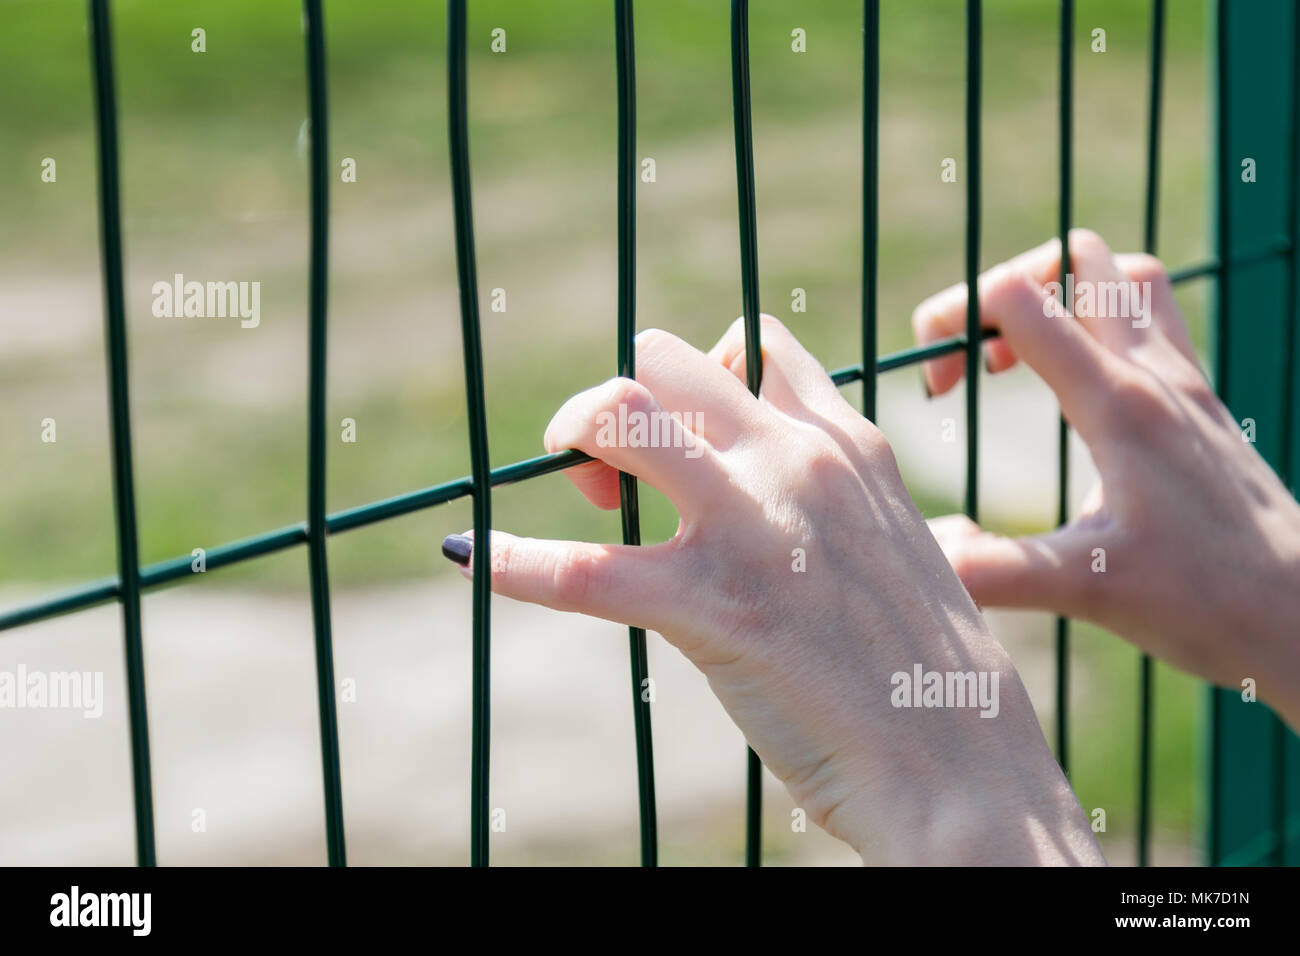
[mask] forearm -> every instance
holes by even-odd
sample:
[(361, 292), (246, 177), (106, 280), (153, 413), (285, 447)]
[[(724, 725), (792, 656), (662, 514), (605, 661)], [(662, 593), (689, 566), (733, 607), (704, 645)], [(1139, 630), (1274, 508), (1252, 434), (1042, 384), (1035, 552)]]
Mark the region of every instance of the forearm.
[(1285, 504), (1271, 508), (1260, 522), (1267, 527), (1255, 554), (1241, 560), (1233, 580), (1231, 612), (1223, 623), (1222, 638), (1232, 650), (1233, 664), (1223, 685), (1241, 692), (1244, 680), (1252, 679), (1258, 698), (1271, 706), (1294, 729), (1300, 729), (1300, 507), (1286, 495)]
[(853, 846), (867, 864), (895, 865), (1105, 865), (1088, 821), (1045, 740), (1027, 693), (1005, 652), (983, 633), (965, 646), (970, 665), (998, 673), (995, 709), (941, 706), (893, 707), (882, 717), (880, 712), (864, 713), (857, 731), (839, 735), (840, 743), (815, 776), (789, 781), (793, 795), (827, 831)]
[(1241, 678), (1252, 677), (1256, 680), (1259, 696), (1274, 709), (1293, 730), (1300, 731), (1300, 560), (1293, 566), (1281, 566), (1278, 583), (1265, 609), (1267, 618), (1254, 662), (1255, 674), (1243, 673)]
[(1037, 746), (1013, 759), (1004, 756), (977, 761), (980, 769), (958, 775), (936, 774), (904, 778), (902, 770), (884, 771), (894, 776), (893, 782), (871, 788), (877, 795), (867, 795), (867, 788), (838, 797), (825, 823), (827, 831), (851, 844), (867, 865), (1101, 865), (1105, 863), (1084, 813), (1039, 732)]

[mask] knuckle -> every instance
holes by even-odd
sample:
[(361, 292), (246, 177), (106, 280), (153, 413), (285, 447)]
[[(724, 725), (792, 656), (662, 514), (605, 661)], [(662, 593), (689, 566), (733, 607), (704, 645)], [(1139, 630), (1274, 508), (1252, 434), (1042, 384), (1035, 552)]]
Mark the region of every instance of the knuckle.
[(819, 488), (824, 491), (837, 485), (852, 468), (843, 453), (828, 440), (815, 439), (806, 443), (798, 457), (799, 467), (813, 487)]
[(930, 305), (931, 300), (927, 299), (916, 306), (912, 313), (911, 322), (914, 335), (919, 341), (928, 332), (931, 314)]
[(1085, 228), (1075, 228), (1070, 230), (1068, 238), (1070, 255), (1091, 259), (1102, 259), (1110, 256), (1110, 250), (1104, 239), (1095, 231)]
[(1150, 282), (1154, 285), (1164, 285), (1168, 283), (1168, 272), (1162, 261), (1157, 257), (1148, 253), (1137, 253), (1125, 257), (1126, 270), (1129, 274), (1132, 280), (1139, 282)]
[(893, 453), (891, 445), (882, 431), (872, 423), (864, 420), (854, 436), (854, 444), (870, 464), (881, 464), (893, 461)]
[(584, 550), (570, 549), (556, 557), (552, 570), (552, 589), (557, 602), (564, 606), (578, 608), (583, 607), (592, 591), (598, 572), (598, 563), (596, 557), (590, 552)]
[(490, 571), (493, 578), (503, 579), (509, 579), (518, 569), (517, 553), (512, 542), (508, 540), (501, 540), (499, 535), (491, 543), (491, 552), (489, 558)]
[(1168, 358), (1166, 376), (1184, 395), (1198, 402), (1209, 400), (1217, 401), (1217, 396), (1212, 386), (1200, 369), (1194, 362), (1188, 360), (1174, 349), (1171, 345), (1166, 345), (1166, 351)]
[(667, 331), (657, 328), (647, 328), (638, 333), (635, 338), (635, 344), (638, 355), (649, 355), (670, 345), (678, 337)]
[(1189, 375), (1189, 380), (1184, 387), (1184, 391), (1191, 400), (1201, 407), (1217, 411), (1223, 405), (1214, 390), (1204, 378), (1198, 374)]
[(1216, 415), (1221, 414), (1224, 407), (1213, 387), (1195, 366), (1187, 362), (1185, 370), (1179, 377), (1179, 385), (1181, 393), (1192, 403), (1208, 413)]
[(926, 341), (932, 337), (936, 337), (942, 333), (940, 320), (947, 298), (942, 292), (926, 298), (915, 307), (912, 314), (912, 326), (915, 337), (920, 341)]
[(743, 351), (744, 345), (744, 339), (743, 316), (734, 320), (727, 328), (709, 354), (718, 358), (724, 366), (730, 366), (736, 355)]
[(1149, 434), (1150, 430), (1167, 420), (1169, 409), (1168, 401), (1159, 388), (1154, 385), (1151, 376), (1128, 370), (1111, 384), (1105, 399), (1103, 409), (1107, 417), (1129, 424), (1140, 432)]
[(840, 470), (843, 466), (842, 459), (830, 445), (826, 442), (815, 440), (808, 443), (808, 446), (799, 459), (802, 467), (806, 467), (809, 473), (814, 476)]
[(1007, 307), (1029, 302), (1037, 303), (1042, 298), (1042, 291), (1031, 276), (1017, 268), (1004, 265), (993, 269), (980, 278), (979, 294), (986, 310), (1004, 316), (1009, 312), (1014, 315), (1017, 309)]
[(969, 297), (967, 285), (963, 282), (948, 287), (926, 298), (913, 310), (912, 323), (914, 333), (919, 341), (928, 341), (957, 331), (955, 326), (964, 322), (965, 311)]
[(897, 474), (897, 467), (891, 447), (882, 432), (864, 421), (863, 426), (852, 433), (851, 444), (841, 444), (824, 436), (817, 436), (805, 444), (798, 458), (800, 471), (811, 487), (818, 489), (819, 494), (829, 499), (857, 502), (864, 482), (891, 481)]
[(602, 388), (602, 392), (596, 404), (601, 411), (626, 406), (629, 411), (648, 411), (654, 406), (654, 400), (646, 387), (635, 380), (621, 377), (609, 380)]

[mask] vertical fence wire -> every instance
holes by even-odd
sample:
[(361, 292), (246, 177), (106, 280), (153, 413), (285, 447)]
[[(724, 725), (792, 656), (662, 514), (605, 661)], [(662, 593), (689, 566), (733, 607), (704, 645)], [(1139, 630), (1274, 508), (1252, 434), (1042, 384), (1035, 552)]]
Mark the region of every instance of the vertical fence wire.
[(105, 299), (105, 326), (112, 442), (112, 471), (129, 719), (137, 861), (140, 866), (154, 866), (155, 850), (150, 757), (141, 621), (140, 576), (132, 458), (128, 380), (128, 353), (125, 316), (116, 103), (111, 27), (107, 0), (89, 0), (90, 38), (94, 74), (99, 195), (100, 241)]
[(967, 160), (965, 274), (968, 293), (965, 354), (966, 364), (966, 461), (965, 512), (974, 521), (978, 520), (978, 476), (979, 374), (982, 352), (978, 277), (981, 212), (980, 122), (982, 78), (982, 0), (966, 0), (967, 32), (965, 137)]
[(490, 566), (491, 490), (471, 198), (468, 134), (466, 43), (467, 21), (465, 0), (447, 0), (447, 52), (449, 132), (457, 264), (471, 461), (474, 539), (472, 559), (473, 621), (471, 794), (471, 866), (488, 866), (490, 722)]
[(331, 866), (346, 866), (337, 712), (335, 697), (326, 536), (326, 404), (329, 176), (327, 87), (323, 15), (320, 0), (304, 0), (309, 96), (311, 234), (310, 238), (309, 353), (308, 520), (307, 525), (311, 595), (315, 640), (315, 651), (328, 861)]
[[(1231, 283), (1231, 224), (1229, 140), (1229, 113), (1230, 93), (1228, 81), (1228, 0), (1216, 0), (1215, 101), (1216, 176), (1215, 217), (1217, 260), (1220, 266), (1217, 278), (1214, 323), (1214, 360), (1215, 386), (1219, 396), (1226, 401), (1228, 390), (1229, 357), (1227, 329), (1229, 318)], [(1209, 865), (1219, 865), (1222, 853), (1221, 826), (1222, 796), (1220, 779), (1222, 735), (1222, 701), (1218, 689), (1210, 687), (1210, 824)]]
[(864, 0), (863, 9), (864, 35), (863, 102), (863, 171), (862, 322), (863, 413), (869, 420), (876, 421), (878, 330), (877, 300), (879, 207), (878, 203), (879, 145), (879, 0)]
[[(753, 394), (758, 395), (761, 387), (762, 364), (754, 171), (750, 95), (748, 40), (748, 0), (731, 0), (731, 32), (733, 111), (737, 178), (744, 327), (745, 331), (747, 385)], [(762, 764), (751, 748), (747, 754), (746, 866), (761, 866), (762, 784)]]
[[(1060, 277), (1062, 303), (1068, 313), (1073, 313), (1074, 303), (1068, 300), (1067, 290), (1074, 285), (1066, 281), (1071, 269), (1069, 246), (1072, 203), (1073, 56), (1074, 0), (1060, 0), (1059, 101), (1059, 191)], [(1069, 619), (1059, 615), (1055, 622), (1056, 742), (1057, 759), (1064, 773), (1069, 775)], [(1058, 468), (1057, 523), (1064, 526), (1069, 520), (1069, 427), (1063, 415), (1058, 418)]]
[[(1165, 0), (1153, 0), (1150, 43), (1149, 102), (1147, 135), (1145, 210), (1143, 248), (1150, 255), (1156, 255), (1159, 199), (1160, 125), (1162, 100)], [(1148, 865), (1151, 821), (1154, 666), (1150, 654), (1142, 653), (1140, 661), (1137, 837), (1137, 860), (1140, 868)]]
[[(614, 0), (617, 73), (618, 123), (617, 195), (618, 209), (618, 375), (635, 379), (636, 290), (635, 217), (637, 171), (636, 148), (636, 105), (633, 0)], [(657, 826), (650, 699), (647, 691), (649, 679), (645, 629), (629, 626), (629, 642), (638, 782), (641, 864), (648, 867), (657, 866)], [(620, 497), (623, 543), (630, 546), (641, 544), (637, 479), (620, 471)]]

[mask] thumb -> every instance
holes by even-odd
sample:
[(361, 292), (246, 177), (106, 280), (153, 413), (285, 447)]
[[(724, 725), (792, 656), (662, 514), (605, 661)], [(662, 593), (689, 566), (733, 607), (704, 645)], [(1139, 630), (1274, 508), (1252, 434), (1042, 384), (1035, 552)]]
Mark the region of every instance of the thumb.
[(1089, 534), (1073, 523), (1042, 535), (1012, 538), (985, 531), (964, 515), (949, 515), (929, 521), (930, 528), (953, 568), (975, 601), (981, 606), (1044, 609), (1071, 616), (1077, 615), (1076, 602), (1091, 583), (1093, 552), (1099, 541), (1096, 530)]
[[(620, 623), (664, 632), (666, 609), (675, 604), (674, 566), (667, 551), (672, 542), (645, 547), (517, 537), (494, 529), (491, 533), (491, 589), (497, 594), (563, 611), (577, 612)], [(476, 544), (471, 531), (461, 535), (450, 535), (443, 541), (443, 554), (461, 566), (463, 576), (472, 578), (472, 553)]]

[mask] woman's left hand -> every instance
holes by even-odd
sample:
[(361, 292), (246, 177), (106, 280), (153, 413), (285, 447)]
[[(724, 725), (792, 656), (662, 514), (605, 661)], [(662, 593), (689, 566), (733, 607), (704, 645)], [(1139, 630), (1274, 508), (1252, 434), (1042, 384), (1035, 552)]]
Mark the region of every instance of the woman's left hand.
[[(813, 820), (876, 863), (1102, 863), (1088, 824), (1047, 746), (1018, 675), (946, 559), (903, 485), (889, 445), (879, 430), (846, 403), (822, 367), (775, 318), (762, 318), (763, 385), (758, 399), (744, 386), (744, 328), (738, 320), (707, 356), (671, 334), (652, 329), (637, 336), (637, 380), (615, 379), (570, 398), (554, 417), (544, 436), (548, 451), (577, 448), (598, 459), (565, 472), (592, 503), (608, 510), (619, 506), (618, 470), (629, 472), (665, 493), (680, 513), (680, 527), (671, 541), (643, 547), (520, 538), (492, 532), (492, 589), (501, 595), (659, 631), (697, 666), (756, 752)], [(985, 697), (958, 706), (921, 706), (921, 689), (906, 688), (918, 673), (946, 675), (971, 674)]]

